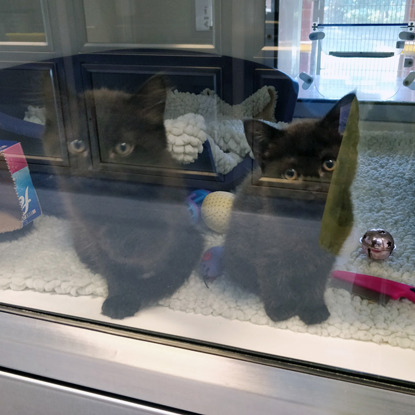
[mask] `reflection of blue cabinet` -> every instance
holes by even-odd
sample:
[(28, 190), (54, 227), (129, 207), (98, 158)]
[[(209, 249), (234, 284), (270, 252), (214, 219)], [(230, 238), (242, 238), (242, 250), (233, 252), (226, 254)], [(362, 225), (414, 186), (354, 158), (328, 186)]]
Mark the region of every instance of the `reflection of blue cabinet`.
[[(63, 154), (59, 152), (45, 154), (42, 143), (42, 137), (45, 123), (44, 98), (44, 90), (47, 86), (52, 90), (56, 89), (55, 85), (57, 65), (53, 62), (37, 62), (29, 64), (19, 65), (13, 67), (9, 67), (0, 71), (0, 135), (1, 139), (20, 141), (22, 143), (25, 153), (30, 157), (40, 157), (63, 158)], [(55, 106), (56, 116), (61, 113), (57, 100)], [(63, 116), (59, 115), (60, 123)]]
[[(278, 94), (275, 116), (276, 120), (289, 122), (292, 118), (296, 101), (298, 89), (296, 82), (278, 70), (251, 61), (223, 56), (200, 54), (190, 52), (182, 53), (158, 50), (128, 50), (111, 53), (98, 53), (84, 54), (10, 67), (0, 72), (0, 125), (2, 138), (20, 140), (29, 159), (37, 164), (47, 163), (55, 164), (67, 169), (74, 169), (67, 147), (74, 140), (82, 140), (87, 148), (91, 148), (91, 164), (96, 173), (104, 172), (108, 175), (114, 175), (118, 167), (102, 161), (99, 150), (100, 138), (94, 122), (88, 124), (87, 119), (95, 110), (87, 107), (81, 97), (84, 90), (105, 87), (133, 92), (152, 75), (161, 72), (166, 76), (169, 84), (179, 91), (197, 94), (208, 88), (214, 91), (228, 104), (238, 104), (265, 85), (274, 86)], [(215, 167), (210, 156), (209, 146), (206, 142), (204, 151), (197, 161), (184, 167), (190, 177), (200, 179), (197, 172), (203, 172), (207, 187), (219, 181), (223, 187), (230, 177), (235, 180), (235, 172), (227, 178), (220, 174), (216, 174)], [(42, 146), (42, 113), (46, 91), (53, 98), (55, 113), (60, 132), (56, 137), (56, 146), (44, 153)], [(139, 179), (140, 166), (123, 166), (123, 170), (131, 173)]]
[[(173, 88), (183, 92), (199, 93), (208, 88), (229, 104), (238, 104), (264, 85), (274, 85), (278, 95), (275, 117), (279, 121), (291, 121), (298, 92), (297, 83), (280, 71), (260, 63), (268, 60), (264, 47), (264, 5), (247, 0), (227, 1), (213, 0), (206, 2), (210, 17), (210, 25), (203, 30), (197, 25), (200, 9), (193, 0), (179, 0), (173, 3), (162, 0), (134, 0), (121, 2), (114, 0), (36, 0), (5, 0), (0, 7), (0, 15), (4, 17), (4, 31), (9, 34), (0, 38), (0, 138), (21, 141), (29, 162), (39, 170), (45, 170), (51, 165), (58, 166), (59, 170), (74, 172), (77, 168), (76, 158), (69, 150), (75, 141), (90, 151), (90, 171), (97, 175), (104, 174), (115, 178), (117, 167), (101, 159), (99, 131), (88, 119), (95, 110), (80, 97), (86, 89), (104, 87), (134, 92), (152, 74), (163, 72)], [(183, 166), (187, 176), (209, 186), (223, 186), (235, 173), (226, 178), (215, 170), (208, 142), (196, 162)], [(56, 144), (44, 149), (42, 143), (42, 132), (44, 120), (45, 94), (47, 94), (49, 115), (56, 118)], [(132, 180), (140, 180), (143, 172), (140, 166), (123, 165), (122, 169), (129, 174)], [(29, 17), (33, 25), (24, 24)]]

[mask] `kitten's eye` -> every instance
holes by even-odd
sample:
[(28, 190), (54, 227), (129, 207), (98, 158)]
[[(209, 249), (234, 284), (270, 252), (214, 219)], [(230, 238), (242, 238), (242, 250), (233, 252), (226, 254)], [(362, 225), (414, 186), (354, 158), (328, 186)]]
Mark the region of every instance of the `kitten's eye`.
[(335, 171), (334, 170), (336, 166), (336, 161), (331, 159), (323, 161), (322, 166), (323, 170), (329, 172)]
[(124, 142), (120, 142), (115, 145), (114, 149), (117, 155), (124, 157), (129, 155), (134, 150), (134, 146), (128, 143)]
[(292, 169), (287, 169), (283, 174), (283, 178), (289, 180), (296, 180), (298, 177), (297, 171), (295, 169), (291, 168)]

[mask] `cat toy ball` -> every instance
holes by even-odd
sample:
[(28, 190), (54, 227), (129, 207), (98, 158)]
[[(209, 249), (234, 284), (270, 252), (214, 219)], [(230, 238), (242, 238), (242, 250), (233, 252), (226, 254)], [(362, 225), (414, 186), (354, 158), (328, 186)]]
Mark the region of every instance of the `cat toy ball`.
[(394, 243), (394, 239), (390, 233), (382, 229), (371, 229), (366, 232), (360, 240), (363, 250), (368, 257), (372, 259), (379, 260), (383, 260), (388, 258), (392, 252), (396, 247)]
[(221, 191), (216, 191), (211, 193), (210, 193), (205, 197), (201, 206), (201, 216), (206, 225), (211, 229), (218, 233), (225, 233), (228, 226), (235, 194), (229, 192)]

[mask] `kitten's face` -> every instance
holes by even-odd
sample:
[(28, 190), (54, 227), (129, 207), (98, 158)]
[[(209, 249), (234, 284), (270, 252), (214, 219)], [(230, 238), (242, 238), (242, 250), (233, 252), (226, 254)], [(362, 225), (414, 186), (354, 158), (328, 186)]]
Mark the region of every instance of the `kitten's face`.
[(85, 95), (88, 102), (95, 110), (96, 125), (100, 146), (100, 157), (104, 162), (140, 165), (162, 164), (166, 157), (166, 138), (163, 120), (166, 98), (166, 88), (163, 78), (159, 76), (155, 76), (145, 83), (136, 94), (130, 94), (120, 91), (103, 89), (88, 91)]
[(341, 136), (337, 131), (333, 132), (325, 129), (317, 122), (302, 122), (302, 123), (291, 125), (285, 130), (279, 130), (263, 125), (254, 125), (254, 136), (268, 137), (269, 142), (267, 148), (262, 150), (260, 159), (263, 173), (264, 176), (290, 180), (300, 180), (310, 178), (329, 178), (335, 168), (336, 160), (341, 142)]
[(355, 95), (351, 94), (339, 101), (323, 119), (316, 121), (304, 121), (292, 124), (285, 129), (280, 130), (260, 121), (254, 120), (245, 121), (244, 126), (246, 135), (256, 159), (261, 167), (263, 176), (294, 181), (305, 179), (318, 179), (329, 180), (336, 166), (336, 161), (342, 138), (339, 128), (340, 108), (351, 103)]
[[(85, 92), (84, 97), (89, 108), (93, 109), (90, 122), (95, 124), (95, 128), (98, 138), (100, 158), (103, 162), (110, 163), (140, 165), (163, 165), (172, 160), (167, 157), (164, 123), (164, 113), (166, 98), (166, 87), (164, 77), (156, 75), (148, 80), (134, 95), (121, 91), (105, 89), (98, 89)], [(55, 113), (55, 106), (52, 92), (49, 83), (45, 83), (45, 103), (47, 116), (46, 125), (43, 141), (47, 154), (60, 154), (60, 142), (57, 138), (59, 131)], [(74, 129), (72, 136), (83, 139), (87, 134), (80, 123), (75, 118), (71, 120)], [(82, 159), (88, 155), (88, 149), (79, 151), (69, 146), (69, 150), (74, 156), (78, 156)]]

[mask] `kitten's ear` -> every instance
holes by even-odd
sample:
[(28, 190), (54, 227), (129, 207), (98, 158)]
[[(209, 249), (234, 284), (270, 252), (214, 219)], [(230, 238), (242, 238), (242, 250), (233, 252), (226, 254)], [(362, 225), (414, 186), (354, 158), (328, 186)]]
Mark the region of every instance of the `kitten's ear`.
[(163, 123), (164, 119), (164, 115), (167, 93), (167, 87), (165, 78), (161, 75), (155, 75), (144, 83), (136, 94), (131, 97), (130, 102), (136, 109), (138, 116), (145, 117), (147, 121), (156, 124)]
[(321, 122), (325, 127), (330, 129), (334, 129), (342, 134), (344, 131), (347, 120), (353, 100), (357, 97), (355, 93), (349, 93), (338, 101), (330, 111), (326, 115), (321, 121)]
[(255, 159), (259, 164), (263, 168), (270, 156), (270, 150), (272, 146), (276, 141), (281, 132), (277, 129), (262, 121), (250, 119), (252, 120), (244, 120), (244, 127), (245, 135), (253, 153)]

